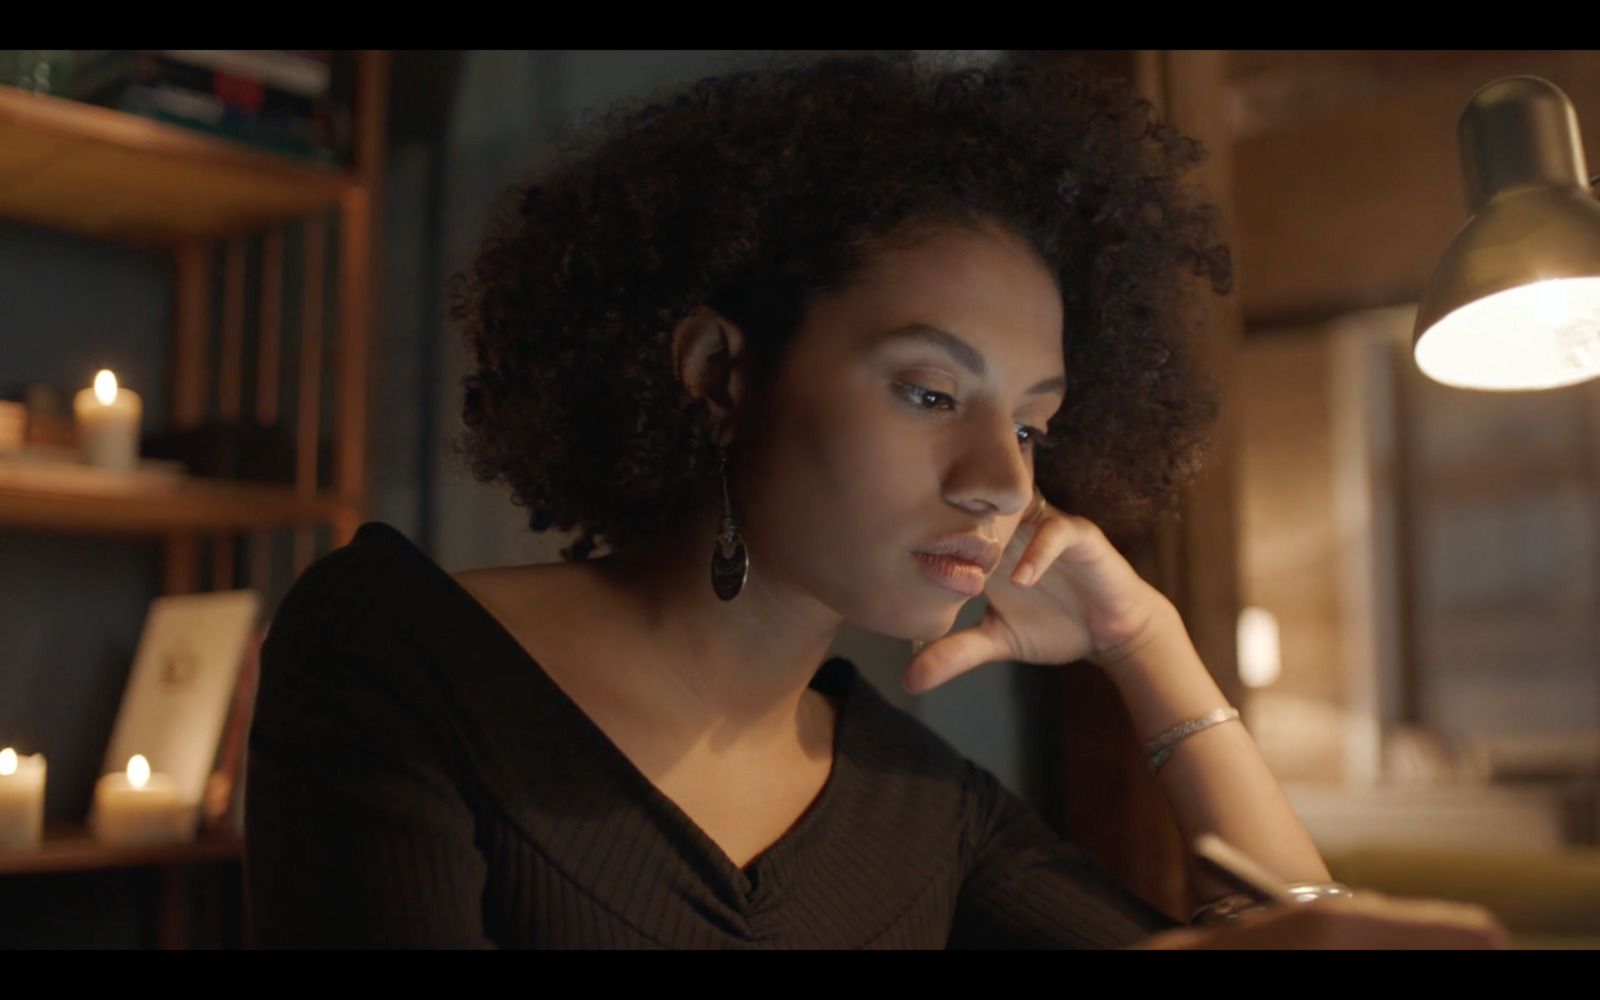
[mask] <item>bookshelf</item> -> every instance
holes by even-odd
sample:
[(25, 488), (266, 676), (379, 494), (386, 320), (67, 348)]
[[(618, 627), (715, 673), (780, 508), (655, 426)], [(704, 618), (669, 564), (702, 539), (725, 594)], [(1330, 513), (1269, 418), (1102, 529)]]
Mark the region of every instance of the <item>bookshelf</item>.
[[(264, 586), (276, 567), (275, 546), (291, 548), (293, 574), (355, 533), (365, 510), (370, 328), (388, 91), (388, 52), (368, 50), (344, 54), (355, 66), (351, 162), (332, 168), (127, 113), (0, 85), (0, 218), (165, 254), (171, 262), (174, 321), (169, 357), (171, 407), (165, 426), (179, 432), (216, 422), (281, 428), (293, 443), (293, 482), (262, 484), (147, 469), (117, 475), (80, 465), (0, 455), (0, 531), (160, 540), (162, 553), (160, 589), (165, 594)], [(0, 877), (152, 867), (163, 872), (159, 920), (162, 942), (175, 945), (184, 919), (182, 885), (193, 869), (238, 863), (243, 847), (232, 834), (206, 834), (193, 843), (138, 850), (101, 845), (80, 828), (54, 829), (36, 851), (0, 852)]]
[(111, 473), (81, 465), (0, 461), (0, 529), (119, 536), (167, 535), (193, 532), (236, 533), (334, 523), (358, 516), (334, 495), (304, 494), (291, 487), (236, 483), (228, 480), (155, 472)]
[(0, 85), (0, 216), (93, 237), (151, 246), (252, 231), (286, 220), (300, 218), (337, 205), (346, 194), (363, 186), (357, 171), (318, 167), (176, 126), (109, 109)]
[[(354, 534), (364, 508), (369, 327), (387, 90), (387, 52), (355, 52), (356, 97), (353, 158), (349, 167), (326, 167), (123, 112), (0, 86), (0, 218), (167, 252), (172, 256), (176, 312), (171, 361), (174, 429), (194, 428), (211, 419), (294, 426), (296, 475), (293, 486), (266, 486), (154, 475), (100, 476), (96, 470), (0, 463), (0, 529), (161, 537), (165, 548), (163, 592), (186, 593), (201, 587), (200, 539), (226, 543), (230, 534), (293, 528), (296, 572), (316, 556), (314, 527), (328, 528), (329, 544), (337, 546)], [(245, 370), (245, 285), (254, 284), (260, 304), (253, 331), (253, 371)], [(240, 576), (229, 544), (214, 544), (212, 581)], [(319, 452), (325, 439), (332, 449), (331, 482), (319, 481)], [(286, 243), (298, 239), (301, 265), (297, 274), (286, 273)], [(284, 315), (284, 290), (297, 284), (300, 316)], [(279, 412), (280, 387), (293, 383), (295, 412)], [(247, 274), (247, 240), (261, 240), (253, 271)], [(299, 347), (292, 372), (282, 365), (292, 341)], [(245, 412), (245, 381), (254, 388), (253, 412)], [(337, 301), (331, 323), (324, 321), (324, 303)]]
[(71, 828), (47, 829), (43, 842), (34, 850), (0, 851), (0, 890), (6, 879), (52, 878), (57, 876), (114, 878), (140, 873), (155, 886), (151, 940), (159, 950), (182, 950), (196, 945), (217, 949), (231, 945), (230, 935), (247, 936), (239, 903), (243, 846), (238, 837), (223, 831), (204, 831), (193, 841), (178, 844), (110, 846), (99, 843), (84, 830)]
[(239, 861), (242, 857), (242, 843), (236, 836), (222, 832), (203, 832), (194, 841), (156, 845), (105, 845), (94, 839), (87, 831), (70, 826), (48, 830), (41, 844), (36, 849), (0, 851), (0, 876), (117, 869), (139, 867), (167, 867)]

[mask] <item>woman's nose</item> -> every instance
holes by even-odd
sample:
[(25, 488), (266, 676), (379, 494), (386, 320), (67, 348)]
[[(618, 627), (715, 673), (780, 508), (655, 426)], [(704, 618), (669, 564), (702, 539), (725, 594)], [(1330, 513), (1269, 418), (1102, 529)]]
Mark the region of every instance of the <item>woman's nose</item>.
[(1032, 497), (1033, 474), (1017, 438), (1014, 423), (1007, 418), (1001, 427), (986, 426), (980, 431), (966, 436), (963, 446), (947, 471), (944, 491), (947, 501), (971, 512), (1005, 517), (1020, 513)]

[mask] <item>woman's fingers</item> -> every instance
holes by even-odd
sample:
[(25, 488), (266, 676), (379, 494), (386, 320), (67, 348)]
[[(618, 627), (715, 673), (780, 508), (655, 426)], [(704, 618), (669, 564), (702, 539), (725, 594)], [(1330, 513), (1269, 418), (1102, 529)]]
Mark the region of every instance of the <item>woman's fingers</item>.
[(1296, 941), (1292, 946), (1333, 949), (1488, 949), (1505, 947), (1505, 931), (1486, 910), (1472, 905), (1434, 900), (1399, 899), (1371, 894), (1361, 894), (1351, 899), (1332, 900), (1293, 907), (1281, 917), (1282, 928)]
[(912, 658), (903, 676), (903, 685), (909, 693), (918, 694), (928, 691), (981, 664), (1008, 659), (1012, 655), (999, 627), (988, 619), (978, 625), (948, 634), (924, 647)]
[(1269, 908), (1241, 915), (1237, 920), (1213, 929), (1184, 928), (1152, 937), (1142, 948), (1214, 949), (1330, 949), (1337, 950), (1402, 949), (1491, 949), (1507, 947), (1507, 933), (1495, 918), (1481, 907), (1444, 901), (1397, 899), (1361, 892), (1355, 898)]
[(1047, 514), (1037, 525), (1033, 537), (1012, 571), (1010, 579), (1014, 586), (1027, 587), (1036, 582), (1043, 574), (1067, 549), (1083, 542), (1086, 537), (1089, 523), (1060, 514)]

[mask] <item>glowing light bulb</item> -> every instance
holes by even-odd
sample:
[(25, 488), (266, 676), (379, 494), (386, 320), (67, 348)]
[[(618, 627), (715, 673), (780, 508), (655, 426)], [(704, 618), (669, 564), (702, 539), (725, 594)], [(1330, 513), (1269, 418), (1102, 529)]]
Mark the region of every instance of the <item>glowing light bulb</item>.
[(130, 786), (135, 789), (143, 789), (148, 781), (151, 773), (149, 764), (145, 756), (136, 754), (130, 758), (127, 768), (127, 775)]
[(1543, 280), (1498, 292), (1460, 307), (1429, 328), (1415, 344), (1415, 360), (1424, 374), (1446, 385), (1495, 391), (1555, 388), (1581, 382), (1600, 375), (1600, 277)]
[(8, 747), (0, 751), (0, 776), (6, 776), (14, 774), (18, 767), (18, 755), (13, 748)]

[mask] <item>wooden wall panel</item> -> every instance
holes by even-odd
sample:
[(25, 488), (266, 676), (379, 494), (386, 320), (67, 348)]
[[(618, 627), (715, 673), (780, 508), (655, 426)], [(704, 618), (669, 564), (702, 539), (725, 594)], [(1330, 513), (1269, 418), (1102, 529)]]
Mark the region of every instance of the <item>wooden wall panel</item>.
[(1233, 165), (1241, 296), (1248, 328), (1286, 327), (1369, 307), (1417, 301), (1447, 245), (1466, 220), (1456, 135), (1460, 109), (1478, 88), (1503, 76), (1526, 73), (1545, 77), (1565, 89), (1577, 109), (1592, 172), (1600, 163), (1600, 61), (1593, 53), (1570, 51), (1522, 52), (1241, 52), (1233, 52), (1227, 105), (1234, 134)]

